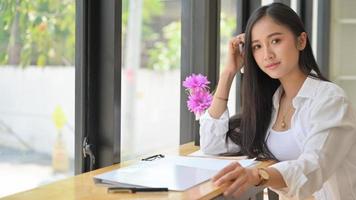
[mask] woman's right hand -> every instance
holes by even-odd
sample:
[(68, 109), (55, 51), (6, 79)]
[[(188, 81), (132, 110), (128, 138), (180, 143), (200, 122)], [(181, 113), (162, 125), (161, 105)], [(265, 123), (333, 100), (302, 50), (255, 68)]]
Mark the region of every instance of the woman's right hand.
[(227, 54), (227, 58), (225, 66), (225, 70), (229, 70), (231, 72), (235, 74), (240, 70), (244, 63), (244, 52), (240, 52), (240, 50), (239, 45), (244, 44), (245, 44), (245, 34), (243, 33), (234, 37), (229, 41)]
[(208, 111), (211, 116), (216, 119), (219, 119), (224, 112), (227, 108), (227, 101), (233, 80), (237, 72), (240, 70), (244, 63), (244, 55), (242, 51), (240, 54), (239, 45), (245, 42), (244, 38), (245, 34), (240, 34), (230, 40), (228, 46), (227, 58), (224, 69), (220, 75), (219, 81), (215, 92), (213, 100), (211, 105)]

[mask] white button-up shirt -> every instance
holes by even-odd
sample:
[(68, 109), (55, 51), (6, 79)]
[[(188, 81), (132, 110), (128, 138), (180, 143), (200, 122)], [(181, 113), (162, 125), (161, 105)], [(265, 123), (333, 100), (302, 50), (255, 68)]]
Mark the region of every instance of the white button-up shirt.
[[(308, 77), (292, 102), (295, 109), (291, 122), (291, 129), (296, 132), (296, 140), (301, 150), (301, 153), (297, 160), (282, 161), (271, 166), (279, 171), (287, 184), (287, 188), (277, 189), (272, 189), (284, 197), (296, 199), (304, 199), (312, 195), (318, 200), (356, 200), (356, 118), (350, 102), (341, 88), (331, 82), (327, 82)], [(238, 151), (240, 148), (229, 139), (226, 144), (225, 141), (229, 117), (228, 111), (225, 111), (219, 119), (213, 119), (207, 111), (200, 119), (200, 143), (202, 151), (208, 154), (219, 154), (234, 151)], [(282, 86), (276, 90), (273, 99), (273, 104), (272, 119), (268, 130), (269, 132), (276, 119), (282, 90)]]

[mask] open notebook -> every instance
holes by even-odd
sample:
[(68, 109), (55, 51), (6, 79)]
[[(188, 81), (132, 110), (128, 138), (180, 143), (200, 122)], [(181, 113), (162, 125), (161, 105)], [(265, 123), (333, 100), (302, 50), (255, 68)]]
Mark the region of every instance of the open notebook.
[[(166, 157), (158, 160), (150, 161), (142, 161), (137, 164), (115, 170), (94, 176), (94, 181), (97, 183), (111, 184), (116, 186), (129, 187), (135, 186), (138, 187), (164, 187), (174, 191), (183, 191), (196, 185), (208, 180), (213, 176), (221, 169), (236, 160), (228, 160), (209, 158), (205, 158), (181, 156), (166, 156)], [(256, 163), (252, 158), (248, 160), (238, 160), (242, 166), (248, 167)]]

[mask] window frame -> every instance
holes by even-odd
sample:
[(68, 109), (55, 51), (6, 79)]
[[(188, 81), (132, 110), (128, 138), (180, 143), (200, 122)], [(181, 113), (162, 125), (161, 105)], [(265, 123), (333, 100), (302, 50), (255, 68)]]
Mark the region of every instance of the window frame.
[[(181, 57), (181, 82), (184, 81), (187, 76), (193, 73), (201, 73), (207, 76), (210, 82), (210, 88), (216, 88), (219, 72), (219, 46), (220, 0), (193, 0), (182, 0), (182, 13), (181, 18), (182, 24)], [(180, 112), (180, 145), (194, 140), (196, 145), (199, 145), (199, 124), (194, 115), (187, 110), (187, 104), (186, 106), (187, 97), (185, 89), (181, 85)]]
[(95, 158), (95, 163), (92, 169), (108, 166), (120, 162), (121, 132), (121, 122), (120, 118), (121, 106), (121, 13), (122, 1), (115, 0), (97, 1), (76, 0), (76, 30), (75, 91), (75, 174), (77, 174), (91, 170), (89, 155), (84, 157), (83, 152), (83, 142), (86, 137), (90, 148)]

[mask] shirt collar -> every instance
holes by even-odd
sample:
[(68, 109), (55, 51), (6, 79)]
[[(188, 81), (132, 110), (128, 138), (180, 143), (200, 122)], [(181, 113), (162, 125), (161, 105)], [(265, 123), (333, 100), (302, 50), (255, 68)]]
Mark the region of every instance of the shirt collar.
[(273, 96), (273, 105), (276, 110), (279, 108), (279, 104), (283, 89), (281, 84), (275, 92)]
[(317, 89), (320, 82), (320, 79), (317, 78), (312, 76), (308, 76), (305, 80), (302, 86), (298, 92), (295, 98), (293, 99), (302, 98), (312, 98), (314, 95)]
[[(314, 77), (309, 75), (305, 80), (302, 86), (299, 90), (297, 94), (294, 98), (292, 103), (294, 108), (298, 107), (300, 102), (305, 98), (312, 98), (317, 89), (320, 82), (320, 80)], [(273, 105), (275, 109), (278, 109), (280, 100), (283, 90), (282, 85), (280, 85), (278, 89), (275, 92), (273, 96)], [(315, 74), (315, 73), (314, 69), (311, 73)]]

